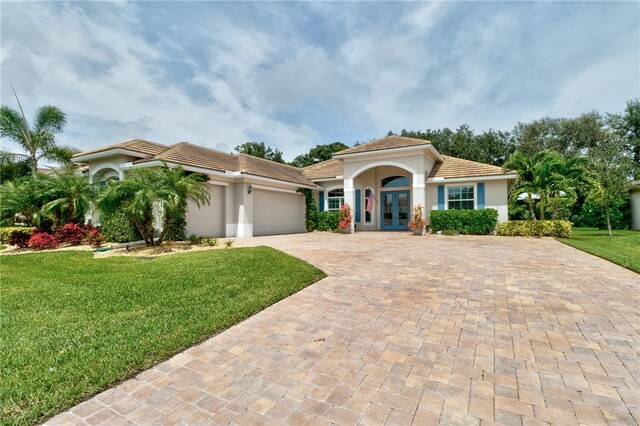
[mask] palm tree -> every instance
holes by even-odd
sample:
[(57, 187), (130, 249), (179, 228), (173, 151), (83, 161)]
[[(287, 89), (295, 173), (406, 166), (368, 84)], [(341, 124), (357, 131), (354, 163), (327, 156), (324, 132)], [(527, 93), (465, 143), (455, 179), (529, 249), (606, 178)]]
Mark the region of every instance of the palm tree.
[[(98, 197), (97, 206), (103, 213), (108, 214), (121, 210), (136, 227), (144, 239), (147, 245), (160, 245), (171, 224), (175, 219), (175, 215), (179, 208), (188, 200), (192, 200), (199, 206), (203, 203), (209, 204), (209, 194), (206, 176), (198, 174), (188, 174), (180, 167), (173, 169), (164, 167), (157, 169), (141, 169), (130, 172), (125, 180), (108, 183)], [(155, 212), (160, 212), (162, 219), (162, 228), (158, 238), (154, 242), (154, 216)]]
[(39, 108), (36, 114), (33, 126), (29, 125), (19, 100), (14, 91), (19, 108), (19, 112), (5, 105), (0, 108), (0, 136), (11, 140), (19, 145), (25, 150), (26, 154), (2, 152), (1, 156), (11, 156), (15, 159), (22, 158), (28, 160), (33, 175), (37, 172), (38, 162), (43, 159), (58, 162), (64, 164), (69, 164), (73, 154), (77, 152), (74, 148), (58, 145), (54, 134), (61, 133), (66, 123), (66, 115), (57, 107), (50, 105), (46, 105)]
[(562, 156), (558, 155), (554, 165), (553, 180), (550, 191), (550, 204), (552, 204), (552, 219), (556, 221), (558, 214), (558, 208), (563, 197), (569, 197), (575, 202), (579, 190), (592, 186), (592, 180), (588, 172), (588, 166), (589, 162), (586, 157), (576, 156), (565, 160)]
[(524, 193), (527, 195), (526, 202), (529, 204), (531, 220), (537, 220), (535, 210), (535, 205), (534, 194), (542, 197), (539, 178), (540, 170), (540, 164), (544, 162), (544, 158), (546, 154), (545, 150), (532, 156), (528, 156), (518, 151), (510, 156), (503, 166), (506, 169), (515, 170), (517, 174), (517, 178), (514, 186), (512, 190), (517, 195)]
[(55, 227), (59, 226), (62, 222), (66, 223), (75, 222), (83, 222), (85, 213), (89, 210), (96, 193), (96, 186), (90, 183), (87, 176), (77, 173), (74, 169), (68, 168), (53, 174), (45, 179), (41, 194), (42, 199), (46, 201), (42, 209), (44, 214), (53, 214)]
[(11, 222), (15, 221), (16, 216), (20, 216), (29, 225), (40, 225), (43, 202), (42, 193), (47, 177), (42, 174), (38, 173), (32, 176), (31, 175), (7, 182), (0, 185), (0, 214), (3, 219)]

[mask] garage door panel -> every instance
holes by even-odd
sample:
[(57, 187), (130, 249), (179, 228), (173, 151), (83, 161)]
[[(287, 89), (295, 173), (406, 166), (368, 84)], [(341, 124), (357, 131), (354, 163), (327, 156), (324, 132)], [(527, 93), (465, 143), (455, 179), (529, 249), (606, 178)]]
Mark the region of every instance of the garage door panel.
[(191, 201), (187, 201), (186, 226), (186, 232), (187, 236), (193, 234), (206, 237), (218, 237), (223, 236), (223, 189), (219, 186), (209, 185), (210, 201), (210, 205), (202, 204), (199, 209), (197, 204)]
[(269, 235), (295, 233), (305, 232), (304, 214), (305, 210), (304, 197), (300, 194), (296, 194), (264, 190), (254, 190), (254, 198), (253, 231), (254, 235)]

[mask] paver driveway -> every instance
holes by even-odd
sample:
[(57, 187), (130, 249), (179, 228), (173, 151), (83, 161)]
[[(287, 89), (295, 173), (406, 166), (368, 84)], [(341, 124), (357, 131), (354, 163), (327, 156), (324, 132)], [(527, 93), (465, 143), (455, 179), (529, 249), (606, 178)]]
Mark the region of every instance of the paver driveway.
[(402, 233), (359, 233), (354, 235), (316, 234), (255, 238), (235, 242), (244, 245), (267, 244), (304, 259), (326, 270), (329, 277), (284, 300), (240, 324), (49, 421), (53, 424), (62, 422), (164, 424), (357, 424), (576, 424), (634, 424), (640, 420), (640, 275), (548, 239), (481, 237), (412, 236)]

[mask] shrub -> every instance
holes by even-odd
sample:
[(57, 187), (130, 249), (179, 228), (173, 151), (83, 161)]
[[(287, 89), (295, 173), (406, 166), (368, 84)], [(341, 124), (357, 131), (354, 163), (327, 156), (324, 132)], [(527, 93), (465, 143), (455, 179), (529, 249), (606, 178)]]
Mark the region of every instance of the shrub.
[[(607, 229), (606, 211), (599, 206), (594, 202), (590, 200), (586, 200), (583, 205), (578, 214), (573, 216), (572, 220), (576, 226), (583, 227), (595, 227), (601, 229)], [(631, 222), (631, 213), (630, 198), (625, 199), (620, 199), (614, 203), (610, 211), (610, 217), (612, 229), (629, 229)]]
[(297, 191), (301, 193), (305, 196), (305, 225), (308, 232), (316, 230), (317, 226), (318, 214), (319, 214), (313, 193), (310, 189), (302, 188)]
[(410, 229), (424, 229), (425, 225), (424, 214), (423, 206), (420, 204), (413, 209), (412, 218), (409, 222), (408, 225)]
[(8, 240), (7, 239), (8, 244), (17, 246), (18, 248), (22, 248), (27, 247), (30, 239), (34, 232), (32, 228), (18, 228), (12, 230), (9, 235)]
[(468, 210), (455, 210), (432, 210), (430, 214), (430, 229), (434, 232), (449, 230), (455, 230), (462, 234), (485, 235), (491, 233), (495, 230), (498, 220), (498, 212), (494, 209)]
[(234, 242), (234, 240), (226, 240), (225, 243), (224, 242), (226, 248), (231, 248)]
[(182, 202), (176, 210), (172, 212), (172, 220), (169, 225), (167, 233), (164, 239), (170, 241), (184, 241), (186, 237), (186, 209), (187, 207), (186, 202)]
[(131, 223), (123, 212), (119, 211), (102, 217), (102, 234), (105, 240), (113, 242), (122, 243), (141, 240), (142, 238), (136, 227)]
[(561, 220), (539, 220), (537, 221), (509, 221), (499, 224), (497, 230), (497, 234), (503, 236), (536, 236), (540, 237), (544, 236), (566, 238), (571, 238), (572, 222)]
[(86, 234), (85, 242), (95, 248), (100, 247), (104, 241), (104, 238), (101, 232), (97, 229), (92, 229), (94, 230), (89, 231), (87, 235)]
[(349, 205), (345, 203), (341, 206), (339, 216), (338, 230), (339, 229), (344, 232), (350, 231), (352, 218), (351, 209)]
[(218, 245), (218, 238), (216, 237), (212, 238), (209, 238), (205, 240), (206, 244), (209, 246), (213, 247)]
[(317, 218), (317, 224), (316, 229), (319, 231), (328, 231), (337, 229), (340, 218), (340, 213), (337, 211), (324, 211), (318, 213)]
[(204, 240), (204, 238), (195, 234), (191, 234), (188, 238), (189, 244), (194, 245), (201, 244)]
[(87, 235), (88, 231), (87, 229), (74, 223), (68, 223), (56, 230), (55, 235), (56, 240), (60, 243), (68, 243), (72, 245), (80, 245)]
[(23, 231), (28, 232), (30, 236), (36, 228), (32, 227), (20, 227), (13, 226), (9, 227), (0, 227), (0, 242), (1, 244), (5, 244), (9, 243), (10, 244), (8, 240), (11, 233), (15, 230)]
[(460, 234), (459, 232), (455, 230), (448, 229), (446, 230), (441, 231), (443, 235), (451, 236), (455, 236)]
[(53, 235), (46, 233), (35, 233), (30, 239), (28, 245), (34, 250), (40, 250), (54, 248), (58, 248), (58, 243), (56, 239)]

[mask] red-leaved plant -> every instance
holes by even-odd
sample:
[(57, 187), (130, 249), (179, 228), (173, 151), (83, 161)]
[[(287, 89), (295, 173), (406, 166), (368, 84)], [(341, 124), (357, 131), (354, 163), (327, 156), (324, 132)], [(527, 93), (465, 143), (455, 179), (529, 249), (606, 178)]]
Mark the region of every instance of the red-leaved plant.
[(40, 250), (52, 248), (58, 248), (58, 243), (53, 235), (46, 233), (37, 233), (30, 237), (29, 246), (34, 250)]
[(340, 214), (338, 226), (338, 229), (345, 233), (350, 232), (351, 228), (351, 223), (352, 219), (351, 210), (350, 206), (346, 203), (341, 206), (340, 210)]
[(102, 243), (104, 242), (104, 238), (99, 229), (92, 229), (87, 235), (85, 239), (85, 242), (95, 248), (101, 247)]
[(17, 246), (18, 248), (22, 248), (27, 247), (29, 241), (33, 233), (32, 229), (26, 229), (24, 230), (20, 229), (12, 230), (7, 239), (8, 244)]
[(80, 245), (88, 233), (87, 229), (77, 224), (73, 223), (68, 223), (56, 230), (55, 235), (56, 240), (60, 243), (68, 243), (72, 245)]

